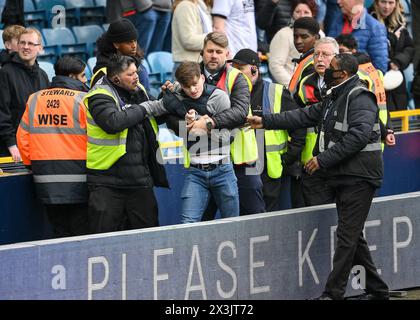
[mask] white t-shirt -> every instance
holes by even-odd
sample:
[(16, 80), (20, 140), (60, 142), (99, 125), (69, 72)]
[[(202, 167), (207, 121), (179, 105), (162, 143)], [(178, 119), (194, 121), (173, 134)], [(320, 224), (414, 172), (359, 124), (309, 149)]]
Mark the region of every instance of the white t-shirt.
[(240, 49), (247, 48), (257, 51), (257, 38), (255, 20), (255, 15), (254, 0), (214, 0), (212, 10), (212, 14), (226, 17), (225, 26), (226, 35), (227, 35), (229, 43), (229, 48), (232, 58)]

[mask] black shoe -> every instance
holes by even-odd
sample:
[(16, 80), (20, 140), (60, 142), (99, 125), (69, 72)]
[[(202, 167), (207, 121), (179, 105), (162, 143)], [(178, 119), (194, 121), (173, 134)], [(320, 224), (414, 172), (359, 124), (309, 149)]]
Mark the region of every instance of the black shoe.
[(312, 300), (334, 300), (333, 298), (328, 295), (324, 293), (320, 296), (315, 298), (309, 299)]
[(389, 300), (389, 294), (363, 294), (361, 295), (347, 298), (346, 300)]

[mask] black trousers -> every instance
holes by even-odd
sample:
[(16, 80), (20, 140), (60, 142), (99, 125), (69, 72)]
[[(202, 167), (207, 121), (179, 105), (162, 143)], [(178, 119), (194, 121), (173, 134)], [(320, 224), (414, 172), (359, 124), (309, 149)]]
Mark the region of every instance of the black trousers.
[(329, 276), (326, 284), (324, 293), (335, 299), (342, 299), (344, 296), (349, 275), (351, 270), (354, 265), (359, 265), (364, 267), (366, 276), (366, 292), (381, 295), (388, 295), (388, 287), (378, 274), (374, 264), (366, 241), (363, 236), (363, 232), (364, 224), (367, 218), (376, 188), (364, 180), (351, 185), (335, 187), (336, 195), (336, 203), (338, 216), (337, 237), (337, 243), (335, 253), (333, 259), (333, 268)]
[(65, 237), (83, 235), (87, 234), (89, 230), (88, 227), (88, 203), (82, 203), (80, 204), (46, 204), (45, 207), (47, 216), (52, 226), (53, 230), (53, 235), (56, 237)]
[[(238, 190), (239, 194), (240, 214), (241, 216), (246, 215), (260, 213), (265, 212), (265, 204), (263, 194), (263, 184), (260, 175), (246, 174), (246, 166), (238, 166), (234, 165), (235, 174), (237, 178)], [(204, 213), (203, 212), (202, 221), (212, 220), (216, 217), (217, 207), (213, 197), (210, 197), (208, 206)]]
[(302, 172), (301, 182), (302, 188), (302, 192), (306, 207), (307, 206), (312, 206), (326, 204), (335, 202), (335, 190), (330, 186), (326, 183), (326, 179), (317, 171), (312, 175), (310, 175), (305, 172)]
[(90, 233), (99, 233), (151, 227), (158, 226), (158, 211), (156, 199), (152, 188), (121, 189), (103, 186), (89, 186), (90, 195), (89, 196), (89, 217)]
[(261, 178), (263, 183), (263, 196), (265, 204), (265, 208), (267, 212), (277, 211), (280, 210), (280, 199), (282, 182), (282, 178), (273, 179), (268, 176), (266, 172), (261, 174)]

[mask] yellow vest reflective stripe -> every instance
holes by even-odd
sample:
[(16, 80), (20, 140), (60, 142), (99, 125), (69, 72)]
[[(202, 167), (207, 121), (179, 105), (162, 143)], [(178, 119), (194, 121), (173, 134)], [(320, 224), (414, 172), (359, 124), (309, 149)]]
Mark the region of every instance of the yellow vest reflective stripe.
[[(267, 162), (267, 173), (270, 178), (275, 179), (280, 178), (282, 174), (283, 167), (282, 166), (281, 155), (285, 153), (287, 149), (288, 134), (286, 130), (264, 130), (265, 144), (265, 151)], [(272, 113), (281, 113), (281, 102), (282, 98), (283, 86), (279, 84), (271, 83), (268, 86), (268, 91), (266, 88), (263, 93), (268, 95), (268, 100), (270, 105), (270, 109), (267, 109)]]
[(102, 68), (101, 68), (94, 73), (91, 79), (90, 85), (92, 88), (92, 84), (94, 83), (94, 81), (98, 76), (101, 72), (105, 75), (107, 74), (107, 69), (108, 68), (104, 67)]
[[(315, 148), (317, 137), (317, 133), (316, 135), (315, 131), (313, 127), (311, 128), (307, 128), (307, 131), (305, 139), (305, 145), (302, 151), (301, 156), (301, 161), (304, 165), (305, 164), (313, 157), (313, 149)], [(307, 76), (302, 79), (299, 85), (299, 90), (298, 94), (302, 102), (306, 104), (306, 105), (310, 105), (310, 98), (312, 97), (308, 97), (304, 85), (305, 81), (313, 74)]]
[[(334, 127), (335, 130), (343, 132), (348, 132), (349, 125), (347, 119), (348, 115), (348, 111), (349, 101), (351, 94), (356, 91), (361, 90), (368, 91), (368, 89), (363, 86), (356, 86), (350, 90), (347, 96), (346, 103), (344, 111), (343, 122), (337, 121), (335, 122)], [(380, 135), (380, 129), (379, 118), (378, 121), (374, 123), (373, 127), (373, 131), (378, 133), (378, 141), (367, 144), (360, 152), (366, 152), (379, 151), (381, 150)], [(320, 152), (324, 152), (324, 145), (321, 143), (319, 144)], [(336, 142), (330, 141), (327, 148), (331, 148)], [(323, 134), (323, 132), (320, 133)]]
[[(99, 81), (95, 85), (84, 98), (84, 103), (87, 109), (87, 134), (88, 138), (87, 147), (87, 158), (86, 165), (88, 169), (103, 170), (107, 170), (126, 153), (126, 144), (128, 132), (128, 128), (116, 134), (108, 134), (96, 124), (89, 110), (88, 98), (94, 95), (99, 94), (107, 95), (113, 98), (118, 108), (121, 108), (118, 98), (111, 87)], [(155, 119), (150, 119), (150, 122), (156, 135), (158, 134), (158, 127)]]
[(103, 170), (107, 170), (120, 158), (126, 153), (126, 141), (128, 132), (128, 128), (121, 132), (114, 134), (108, 134), (96, 124), (90, 112), (88, 102), (88, 98), (97, 94), (104, 94), (113, 98), (118, 108), (120, 108), (118, 100), (112, 92), (110, 88), (108, 89), (104, 86), (100, 85), (96, 85), (85, 97), (84, 100), (87, 110), (87, 134), (88, 138), (87, 147), (87, 158), (86, 165), (88, 169)]
[(305, 164), (312, 158), (313, 158), (313, 151), (315, 147), (317, 138), (317, 134), (315, 133), (314, 128), (307, 128), (307, 131), (305, 139), (305, 145), (302, 151), (301, 157), (301, 161), (304, 165)]
[[(236, 133), (233, 141), (231, 144), (231, 156), (233, 164), (239, 164), (254, 163), (258, 158), (258, 151), (255, 134), (254, 130), (239, 129)], [(237, 69), (229, 67), (228, 66), (226, 78), (227, 84), (226, 88), (229, 96), (232, 90), (233, 85), (237, 77), (241, 72)], [(251, 82), (248, 77), (244, 75), (249, 87), (250, 93), (252, 90), (252, 86)], [(251, 107), (249, 107), (248, 115), (252, 115)]]
[(295, 70), (289, 83), (288, 90), (289, 88), (289, 90), (293, 97), (294, 95), (298, 89), (298, 85), (302, 78), (302, 75), (306, 68), (314, 64), (313, 53), (305, 57), (297, 66)]

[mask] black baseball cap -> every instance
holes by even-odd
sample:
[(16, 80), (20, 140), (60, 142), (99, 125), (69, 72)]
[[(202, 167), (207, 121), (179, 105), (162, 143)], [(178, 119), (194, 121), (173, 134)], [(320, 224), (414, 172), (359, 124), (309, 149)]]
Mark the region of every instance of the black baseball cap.
[(260, 66), (260, 60), (257, 53), (250, 49), (241, 49), (241, 50), (237, 52), (233, 59), (226, 61), (229, 62), (233, 62), (235, 63), (247, 65), (247, 64), (251, 65)]

